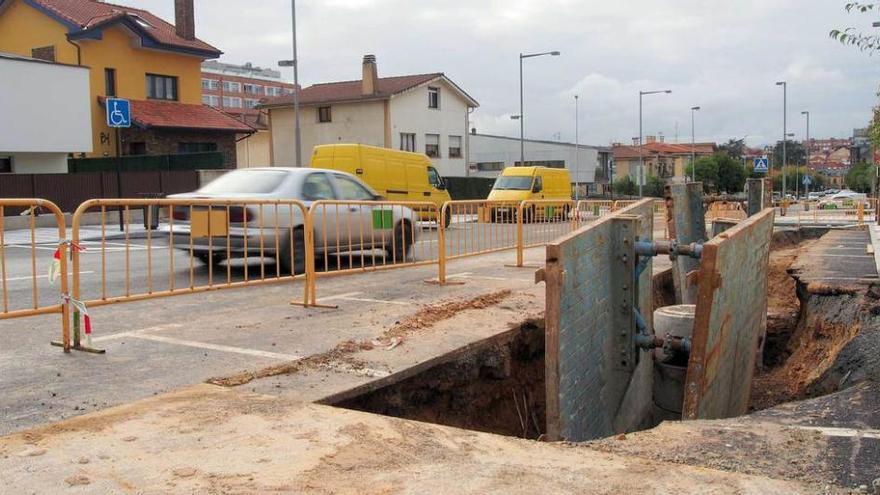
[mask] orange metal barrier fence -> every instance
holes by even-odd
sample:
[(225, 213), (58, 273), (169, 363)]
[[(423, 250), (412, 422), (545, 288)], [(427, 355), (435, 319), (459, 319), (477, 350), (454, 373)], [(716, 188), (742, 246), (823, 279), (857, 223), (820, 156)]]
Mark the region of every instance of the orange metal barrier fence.
[[(56, 313), (62, 314), (62, 341), (52, 343), (63, 347), (65, 352), (69, 352), (71, 348), (70, 334), (67, 254), (70, 243), (66, 237), (65, 218), (58, 206), (47, 200), (36, 198), (21, 199), (0, 199), (0, 289), (2, 293), (0, 311), (0, 320)], [(8, 233), (5, 216), (12, 209), (25, 208), (21, 215), (27, 218), (27, 228)], [(54, 225), (46, 229), (37, 229), (37, 210), (44, 210), (54, 217)], [(10, 272), (10, 264), (28, 266), (27, 273)], [(28, 292), (30, 292), (30, 302), (26, 302)]]
[(577, 229), (579, 224), (578, 207), (574, 201), (547, 200), (527, 200), (520, 203), (518, 207), (517, 224), (517, 257), (516, 266), (523, 266), (523, 252), (525, 248), (536, 247), (547, 243), (560, 236)]
[[(317, 305), (316, 278), (326, 276), (436, 263), (439, 259), (442, 234), (442, 226), (436, 221), (440, 214), (436, 204), (425, 202), (370, 201), (315, 201), (310, 207), (308, 213), (309, 223), (312, 227), (315, 257), (309, 258), (308, 278), (309, 292), (307, 301), (309, 305)], [(423, 239), (422, 232), (437, 231), (437, 239)]]

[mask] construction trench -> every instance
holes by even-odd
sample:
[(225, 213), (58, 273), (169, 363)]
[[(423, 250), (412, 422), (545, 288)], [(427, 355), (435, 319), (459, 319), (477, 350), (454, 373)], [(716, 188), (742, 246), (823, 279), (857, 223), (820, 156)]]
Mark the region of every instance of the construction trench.
[[(874, 265), (852, 255), (866, 244), (864, 232), (829, 228), (773, 229), (773, 210), (757, 208), (747, 221), (714, 224), (708, 236), (696, 187), (682, 185), (668, 192), (671, 200), (687, 207), (670, 209), (670, 231), (678, 242), (656, 239), (650, 201), (637, 204), (547, 246), (547, 263), (535, 276), (546, 297), (544, 315), (522, 315), (500, 331), (412, 366), (312, 400), (274, 396), (255, 385), (261, 381), (292, 382), (339, 363), (356, 370), (367, 366), (359, 357), (374, 350), (375, 342), (345, 341), (325, 353), (295, 363), (213, 379), (209, 383), (7, 437), (0, 444), (0, 475), (33, 476), (35, 488), (52, 487), (187, 492), (240, 493), (285, 492), (356, 493), (546, 492), (659, 493), (880, 493), (880, 287)], [(518, 296), (506, 290), (424, 307), (383, 334), (381, 344), (433, 333), (464, 312), (493, 312)], [(654, 272), (650, 261), (669, 256), (673, 268)], [(112, 464), (109, 474), (96, 474), (103, 461), (89, 460), (96, 451)], [(830, 260), (826, 271), (814, 266), (822, 259)]]

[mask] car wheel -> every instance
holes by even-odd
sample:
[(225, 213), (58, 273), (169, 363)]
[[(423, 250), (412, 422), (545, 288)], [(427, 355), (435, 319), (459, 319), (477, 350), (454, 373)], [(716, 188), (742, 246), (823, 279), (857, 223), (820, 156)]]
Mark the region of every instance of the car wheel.
[(290, 236), (286, 236), (280, 247), (281, 251), (279, 258), (283, 272), (292, 275), (301, 274), (305, 272), (305, 251), (304, 230), (298, 229), (293, 232), (293, 248), (291, 251), (291, 241)]
[(392, 245), (386, 247), (387, 256), (395, 262), (400, 261), (406, 261), (414, 241), (414, 234), (412, 224), (407, 221), (402, 221), (395, 226), (394, 233), (394, 240)]
[(224, 255), (215, 252), (212, 255), (208, 253), (194, 253), (193, 256), (203, 264), (207, 266), (207, 265), (212, 264), (216, 266), (226, 259)]

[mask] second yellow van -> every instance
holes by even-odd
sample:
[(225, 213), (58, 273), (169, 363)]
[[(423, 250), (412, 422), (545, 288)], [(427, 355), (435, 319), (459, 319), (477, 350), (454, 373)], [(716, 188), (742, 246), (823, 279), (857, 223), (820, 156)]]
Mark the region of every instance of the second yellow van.
[[(527, 200), (551, 200), (570, 201), (572, 196), (570, 175), (567, 169), (530, 166), (528, 167), (507, 167), (496, 180), (488, 197), (489, 201), (521, 202)], [(568, 207), (558, 208), (550, 207), (537, 209), (532, 206), (528, 211), (530, 212), (529, 219), (538, 218), (548, 215), (555, 216), (557, 211), (567, 213)], [(542, 215), (543, 210), (550, 209)], [(492, 210), (497, 212), (497, 207)]]
[[(444, 181), (427, 156), (422, 154), (358, 144), (334, 144), (314, 146), (310, 167), (337, 170), (349, 173), (358, 177), (384, 197), (391, 201), (423, 201), (433, 203), (439, 212), (445, 202), (451, 200)], [(421, 220), (437, 221), (433, 212), (420, 212)], [(448, 226), (450, 219), (447, 215), (443, 222)]]

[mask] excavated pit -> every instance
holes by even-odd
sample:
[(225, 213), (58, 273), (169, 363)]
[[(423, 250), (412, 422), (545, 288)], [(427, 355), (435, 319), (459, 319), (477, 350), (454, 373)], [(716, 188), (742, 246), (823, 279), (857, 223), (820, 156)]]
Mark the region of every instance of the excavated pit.
[(828, 230), (781, 231), (775, 235), (770, 258), (767, 331), (762, 365), (756, 372), (752, 385), (750, 410), (761, 410), (783, 403), (828, 394), (855, 383), (852, 376), (844, 376), (848, 367), (839, 363), (843, 349), (858, 335), (863, 327), (873, 325), (872, 318), (880, 312), (872, 289), (821, 285), (801, 281), (792, 268), (795, 261), (818, 238), (825, 234)]
[(513, 330), (470, 346), (453, 357), (409, 378), (360, 395), (332, 403), (339, 407), (426, 422), (529, 439), (539, 439), (545, 430), (544, 331), (544, 320), (528, 320)]

